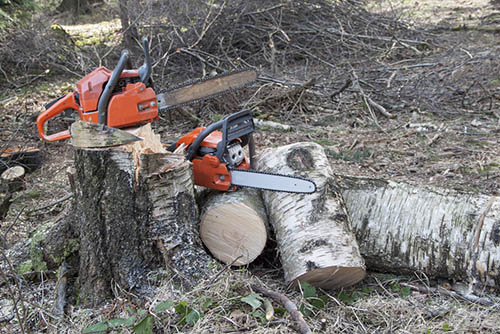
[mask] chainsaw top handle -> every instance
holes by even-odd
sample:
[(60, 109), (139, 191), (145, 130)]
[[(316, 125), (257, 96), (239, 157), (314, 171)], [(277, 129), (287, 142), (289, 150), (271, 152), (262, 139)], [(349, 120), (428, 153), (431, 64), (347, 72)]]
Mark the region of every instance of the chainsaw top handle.
[(101, 124), (107, 125), (107, 109), (108, 105), (111, 95), (115, 88), (117, 84), (121, 74), (126, 66), (129, 62), (129, 50), (123, 50), (119, 61), (112, 73), (110, 78), (107, 83), (99, 99), (98, 104), (98, 123)]
[(151, 58), (150, 58), (148, 41), (147, 37), (143, 37), (142, 39), (142, 43), (144, 54), (145, 59), (143, 64), (138, 70), (140, 81), (147, 85), (151, 75), (152, 69)]
[[(215, 122), (204, 129), (187, 149), (187, 159), (192, 161), (202, 142), (209, 134), (217, 130), (221, 130), (222, 134), (222, 140), (217, 145), (215, 154), (219, 161), (222, 161), (223, 155), (228, 145), (235, 139), (240, 138), (242, 142), (241, 145), (243, 147), (252, 141), (252, 134), (254, 131), (254, 125), (251, 113), (247, 110), (242, 110), (242, 111), (232, 114), (219, 121)], [(251, 163), (253, 158), (251, 153), (250, 157)]]

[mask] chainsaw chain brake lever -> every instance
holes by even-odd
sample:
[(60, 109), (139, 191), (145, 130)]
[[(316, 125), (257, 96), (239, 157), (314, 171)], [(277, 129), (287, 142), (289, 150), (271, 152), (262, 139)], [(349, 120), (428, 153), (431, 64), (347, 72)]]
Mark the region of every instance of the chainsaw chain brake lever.
[[(196, 138), (192, 144), (188, 147), (186, 156), (189, 161), (192, 161), (202, 142), (208, 135), (214, 131), (219, 130), (222, 132), (222, 139), (217, 145), (215, 156), (221, 161), (223, 161), (223, 156), (229, 144), (234, 140), (239, 138), (242, 141), (241, 146), (243, 147), (249, 143), (253, 144), (252, 134), (254, 131), (254, 123), (250, 111), (246, 110), (242, 110), (242, 111), (232, 114), (219, 121), (212, 124), (205, 128)], [(250, 155), (251, 165), (253, 165), (252, 160), (252, 152)]]

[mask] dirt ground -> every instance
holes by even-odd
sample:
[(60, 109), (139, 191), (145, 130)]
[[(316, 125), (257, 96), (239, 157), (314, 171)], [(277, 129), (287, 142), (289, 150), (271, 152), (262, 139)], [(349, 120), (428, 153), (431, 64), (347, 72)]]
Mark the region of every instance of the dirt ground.
[[(259, 128), (256, 134), (258, 149), (300, 141), (314, 141), (324, 146), (335, 173), (433, 185), (462, 191), (498, 195), (500, 178), (500, 42), (500, 2), (483, 0), (422, 0), (418, 1), (368, 0), (367, 8), (376, 13), (398, 17), (416, 30), (424, 31), (432, 48), (422, 51), (418, 59), (393, 61), (374, 59), (370, 71), (361, 74), (377, 83), (364, 98), (365, 104), (355, 104), (347, 96), (355, 95), (362, 100), (362, 94), (351, 86), (333, 96), (332, 86), (341, 91), (345, 77), (328, 87), (328, 79), (322, 78), (311, 87), (299, 91), (299, 96), (290, 97), (289, 92), (307, 81), (306, 69), (294, 69), (270, 81), (267, 72), (255, 86), (222, 102), (214, 102), (207, 107), (194, 106), (186, 109), (209, 122), (220, 116), (214, 109), (230, 104), (234, 108), (250, 107), (257, 118), (290, 125), (293, 131), (283, 131), (270, 127)], [(187, 300), (191, 305), (197, 305), (208, 298), (217, 306), (206, 309), (204, 315), (195, 325), (177, 323), (175, 311), (154, 319), (164, 327), (158, 333), (219, 333), (237, 327), (239, 332), (266, 333), (294, 333), (286, 316), (278, 314), (276, 322), (259, 322), (240, 299), (250, 292), (250, 283), (259, 283), (285, 293), (299, 305), (309, 306), (313, 312), (305, 319), (316, 333), (443, 333), (500, 333), (500, 305), (484, 306), (468, 302), (443, 292), (451, 288), (449, 282), (429, 280), (423, 275), (405, 276), (383, 273), (370, 273), (362, 283), (346, 291), (317, 291), (318, 296), (324, 296), (327, 304), (317, 309), (299, 292), (286, 290), (279, 270), (263, 261), (253, 267), (225, 272), (215, 284), (197, 289), (183, 296), (164, 287), (155, 298), (139, 303), (133, 294), (117, 291), (117, 298), (98, 310), (87, 310), (71, 305), (67, 319), (62, 320), (52, 312), (54, 290), (57, 280), (55, 273), (47, 270), (34, 281), (24, 280), (15, 295), (24, 299), (27, 310), (24, 325), (36, 332), (76, 333), (101, 319), (130, 315), (130, 307), (148, 308), (167, 298)], [(72, 149), (66, 142), (46, 143), (40, 141), (35, 126), (36, 117), (48, 101), (72, 89), (76, 75), (49, 81), (38, 80), (24, 87), (7, 90), (0, 95), (0, 149), (15, 146), (40, 148), (42, 154), (42, 166), (26, 176), (25, 190), (18, 192), (0, 228), (4, 249), (26, 239), (41, 224), (58, 219), (69, 206), (69, 201), (56, 202), (70, 193), (66, 171), (72, 164)], [(195, 126), (195, 122), (179, 114), (162, 117), (153, 127), (166, 141), (174, 139)], [(0, 320), (0, 332), (20, 333), (18, 319), (12, 313), (10, 284), (3, 284), (0, 293), (0, 319), (3, 311), (10, 320)], [(437, 288), (429, 293), (409, 290), (406, 284), (417, 284)], [(247, 315), (234, 320), (235, 310)], [(259, 105), (264, 97), (271, 97), (265, 105)], [(377, 109), (376, 104), (384, 106), (385, 114)], [(420, 95), (408, 93), (419, 90)]]

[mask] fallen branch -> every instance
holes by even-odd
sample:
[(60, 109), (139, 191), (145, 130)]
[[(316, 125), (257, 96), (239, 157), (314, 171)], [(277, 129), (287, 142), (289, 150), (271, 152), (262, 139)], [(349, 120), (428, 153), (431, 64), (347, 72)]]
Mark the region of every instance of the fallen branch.
[(34, 213), (34, 212), (46, 209), (56, 205), (65, 201), (73, 197), (73, 193), (70, 193), (66, 195), (57, 200), (46, 205), (32, 210), (28, 211), (28, 214)]
[(290, 314), (292, 318), (296, 323), (298, 327), (297, 331), (302, 334), (312, 334), (312, 332), (307, 324), (304, 319), (301, 312), (298, 310), (296, 305), (289, 299), (284, 295), (264, 288), (256, 285), (251, 285), (252, 289), (257, 292), (265, 295), (281, 303)]
[(269, 128), (284, 131), (290, 131), (292, 130), (292, 126), (286, 124), (282, 124), (277, 122), (263, 120), (259, 119), (255, 119), (255, 123), (256, 127), (261, 128)]

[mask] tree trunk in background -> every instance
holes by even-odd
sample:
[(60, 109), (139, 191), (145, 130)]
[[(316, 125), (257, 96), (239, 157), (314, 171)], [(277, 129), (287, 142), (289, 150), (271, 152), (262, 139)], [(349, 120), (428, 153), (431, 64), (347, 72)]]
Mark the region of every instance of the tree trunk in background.
[[(174, 278), (189, 287), (210, 273), (209, 265), (212, 261), (203, 249), (197, 231), (198, 213), (194, 195), (191, 164), (183, 156), (169, 153), (140, 153), (134, 147), (133, 152), (125, 152), (122, 146), (110, 149), (76, 149), (75, 158), (75, 200), (73, 228), (79, 238), (80, 269), (78, 274), (80, 299), (84, 304), (93, 305), (100, 303), (111, 295), (111, 285), (113, 281), (125, 290), (143, 286), (148, 271), (160, 268), (165, 264)], [(141, 145), (143, 141), (125, 146)]]
[(264, 206), (259, 191), (252, 189), (240, 189), (235, 192), (209, 192), (204, 199), (201, 208), (200, 235), (203, 242), (215, 258), (227, 264), (240, 265), (245, 265), (252, 262), (264, 249), (267, 239), (267, 218)]
[(421, 271), (430, 276), (446, 278), (500, 288), (500, 198), (492, 196), (467, 194), (445, 189), (379, 180), (348, 177), (339, 177), (342, 195), (359, 242), (361, 252), (365, 259), (369, 268), (394, 272), (408, 272)]
[(313, 143), (298, 143), (274, 149), (268, 150), (261, 154), (258, 160), (258, 170), (267, 171), (282, 174), (302, 176), (313, 180), (317, 186), (317, 191), (312, 194), (294, 194), (279, 192), (263, 191), (264, 202), (267, 208), (270, 222), (275, 231), (281, 260), (287, 282), (306, 281), (316, 286), (324, 288), (339, 288), (354, 284), (362, 279), (365, 275), (364, 261), (360, 255), (355, 237), (349, 227), (347, 218), (340, 201), (331, 191), (334, 182), (333, 174), (326, 156), (320, 145)]
[(59, 12), (70, 12), (75, 17), (76, 17), (82, 14), (89, 12), (88, 0), (62, 0), (62, 1), (56, 9)]
[(56, 9), (56, 11), (61, 12), (69, 12), (74, 15), (74, 17), (90, 12), (90, 5), (101, 3), (105, 2), (102, 0), (63, 0)]
[(135, 41), (138, 40), (138, 32), (135, 24), (132, 24), (133, 20), (130, 11), (130, 2), (127, 0), (119, 0), (120, 19), (122, 28), (123, 37), (123, 41), (126, 48), (132, 49), (136, 43)]

